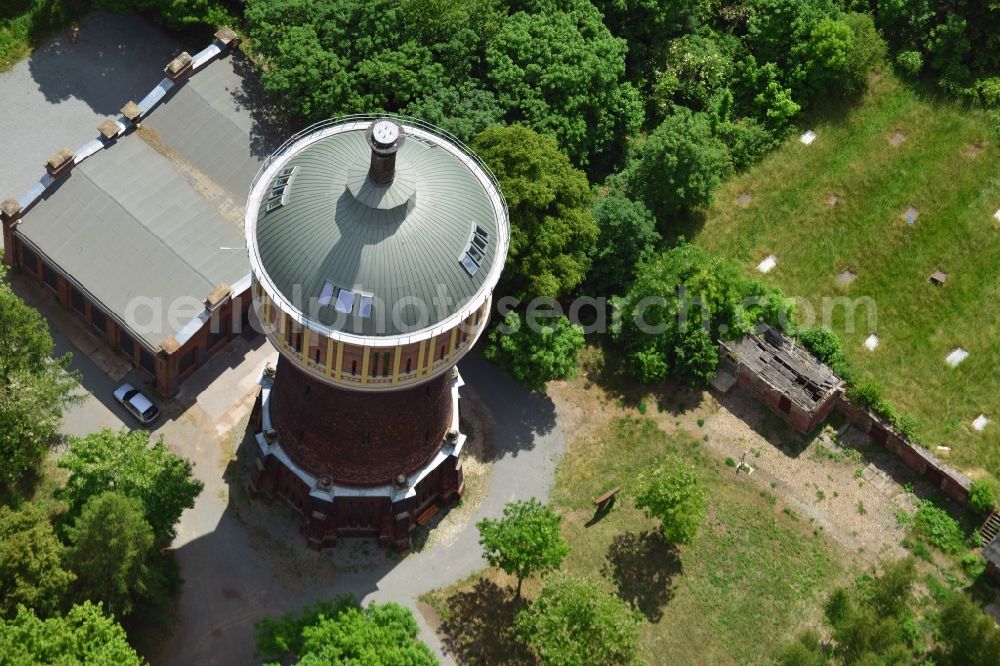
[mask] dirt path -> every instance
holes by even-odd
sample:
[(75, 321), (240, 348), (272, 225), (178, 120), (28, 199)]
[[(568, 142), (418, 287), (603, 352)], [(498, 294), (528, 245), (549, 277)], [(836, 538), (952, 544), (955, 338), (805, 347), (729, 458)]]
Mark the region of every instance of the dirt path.
[[(901, 544), (906, 533), (896, 517), (902, 511), (913, 513), (917, 497), (901, 485), (912, 480), (919, 494), (920, 482), (893, 456), (869, 442), (866, 436), (849, 427), (839, 435), (829, 427), (813, 438), (802, 437), (789, 428), (751, 396), (735, 386), (726, 396), (674, 387), (642, 397), (630, 396), (630, 406), (584, 379), (554, 384), (549, 392), (572, 429), (565, 434), (570, 442), (629, 410), (644, 411), (667, 432), (683, 430), (701, 435), (705, 448), (723, 460), (731, 459), (733, 474), (747, 475), (761, 490), (773, 494), (788, 513), (823, 530), (863, 564), (873, 564), (882, 558), (896, 558), (906, 554)], [(736, 470), (742, 458), (753, 470)]]

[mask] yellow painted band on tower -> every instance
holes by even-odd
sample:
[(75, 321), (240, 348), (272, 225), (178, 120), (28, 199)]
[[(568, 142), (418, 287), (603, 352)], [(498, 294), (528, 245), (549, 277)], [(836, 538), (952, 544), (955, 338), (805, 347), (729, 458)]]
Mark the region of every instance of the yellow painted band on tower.
[(402, 347), (398, 345), (395, 348), (393, 365), (392, 376), (392, 383), (394, 384), (398, 383), (399, 379), (399, 373), (401, 361), (401, 353)]
[(419, 343), (418, 348), (418, 355), (416, 367), (416, 376), (419, 377), (423, 375), (423, 363), (427, 341), (424, 340)]
[(364, 347), (361, 372), (361, 384), (368, 384), (368, 372), (370, 356), (370, 347)]
[(448, 362), (452, 361), (454, 354), (456, 343), (458, 331), (458, 327), (452, 328), (450, 339), (450, 344), (448, 352)]
[(327, 347), (325, 363), (326, 376), (331, 377), (333, 373), (333, 363), (334, 365), (333, 348), (334, 342), (332, 338), (327, 338)]

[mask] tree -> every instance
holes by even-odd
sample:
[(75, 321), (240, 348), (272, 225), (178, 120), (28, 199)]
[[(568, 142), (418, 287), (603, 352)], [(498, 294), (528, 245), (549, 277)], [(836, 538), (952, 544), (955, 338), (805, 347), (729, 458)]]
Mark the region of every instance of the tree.
[(21, 301), (4, 281), (5, 269), (0, 266), (0, 461), (0, 485), (7, 485), (36, 468), (47, 451), (58, 439), (63, 408), (74, 402), (73, 392), (77, 385), (75, 374), (66, 371), (71, 358), (69, 354), (57, 359), (52, 358), (53, 345), (46, 322), (38, 312)]
[(505, 318), (503, 327), (496, 328), (489, 334), (490, 343), (484, 351), (485, 357), (496, 362), (521, 382), (533, 390), (544, 392), (548, 381), (573, 378), (576, 374), (578, 354), (584, 343), (584, 335), (581, 326), (572, 323), (563, 315), (539, 322), (540, 326), (534, 328), (522, 315), (512, 311)]
[[(881, 576), (862, 576), (852, 587), (840, 588), (833, 592), (826, 603), (825, 618), (832, 631), (834, 646), (833, 653), (846, 664), (883, 663), (890, 664), (907, 664), (913, 661), (912, 651), (909, 646), (905, 626), (912, 623), (910, 608), (913, 602), (912, 592), (916, 571), (912, 557), (895, 562), (887, 563)], [(914, 641), (919, 637), (911, 636)]]
[(1000, 632), (994, 620), (982, 612), (980, 608), (965, 595), (959, 592), (951, 592), (942, 604), (939, 617), (939, 626), (942, 648), (939, 662), (944, 666), (996, 666), (1000, 653)]
[(642, 83), (647, 75), (662, 63), (671, 37), (698, 26), (710, 9), (709, 4), (696, 0), (597, 0), (593, 3), (604, 16), (604, 21), (615, 36), (625, 39), (628, 45), (628, 53), (626, 58), (628, 78), (634, 82)]
[(140, 430), (116, 433), (106, 429), (83, 438), (71, 440), (67, 451), (59, 460), (59, 466), (70, 471), (70, 476), (61, 494), (69, 505), (68, 517), (72, 519), (80, 514), (84, 506), (93, 498), (110, 489), (139, 501), (145, 519), (150, 525), (159, 544), (166, 544), (174, 537), (176, 524), (184, 510), (192, 507), (203, 486), (201, 482), (192, 478), (192, 469), (189, 461), (170, 452), (161, 439), (149, 446), (149, 432)]
[(498, 293), (528, 301), (539, 296), (555, 298), (567, 294), (583, 280), (589, 265), (589, 254), (598, 235), (591, 211), (591, 194), (585, 174), (572, 166), (551, 137), (543, 136), (524, 126), (490, 127), (472, 139), (472, 148), (487, 164), (496, 176), (508, 205), (511, 225), (510, 249)]
[(291, 656), (301, 665), (322, 666), (328, 664), (348, 664), (430, 666), (437, 664), (437, 660), (427, 646), (417, 640), (418, 628), (409, 610), (391, 602), (382, 604), (372, 602), (363, 610), (352, 595), (342, 595), (332, 602), (322, 601), (276, 620), (267, 616), (256, 624), (257, 653), (266, 657), (284, 659)]
[(550, 509), (533, 498), (526, 501), (515, 501), (505, 505), (502, 518), (498, 520), (484, 519), (477, 523), (485, 559), (490, 564), (517, 578), (516, 598), (520, 598), (522, 583), (525, 578), (535, 573), (544, 574), (558, 567), (569, 552), (569, 548), (560, 535), (561, 518)]
[(593, 156), (608, 152), (619, 152), (624, 146), (624, 138), (642, 123), (642, 108), (638, 93), (624, 78), (626, 46), (624, 40), (613, 37), (604, 24), (600, 12), (586, 0), (537, 0), (510, 16), (486, 47), (487, 75), (510, 122), (523, 122), (542, 133), (556, 136), (560, 146), (577, 165), (587, 165)]
[(593, 207), (593, 214), (599, 230), (599, 236), (591, 253), (591, 268), (587, 278), (587, 285), (595, 296), (602, 296), (625, 293), (635, 278), (636, 267), (653, 255), (656, 246), (662, 239), (657, 231), (655, 218), (642, 202), (630, 200), (623, 192), (615, 190), (605, 197), (597, 197)]
[(663, 121), (640, 147), (635, 161), (629, 165), (624, 176), (628, 193), (635, 198), (643, 200), (656, 217), (662, 228), (672, 218), (694, 208), (710, 203), (713, 193), (732, 169), (726, 146), (713, 134), (710, 117), (704, 113), (693, 113), (685, 107), (675, 107), (674, 112)]
[(154, 543), (153, 531), (143, 515), (142, 505), (137, 501), (113, 492), (107, 492), (89, 500), (76, 520), (68, 530), (69, 547), (68, 560), (77, 577), (75, 586), (80, 598), (103, 602), (110, 612), (123, 616), (132, 613), (135, 597), (152, 596), (159, 584), (149, 563)]
[(38, 664), (113, 664), (117, 666), (139, 666), (145, 663), (128, 643), (124, 629), (113, 619), (103, 614), (101, 606), (88, 601), (74, 607), (64, 616), (41, 619), (32, 611), (22, 606), (12, 620), (0, 619), (0, 661), (5, 664), (19, 665)]
[(202, 25), (213, 27), (228, 23), (231, 19), (219, 0), (93, 0), (93, 8), (125, 14), (129, 14), (139, 11), (153, 11), (160, 20), (173, 27), (186, 28)]
[(631, 376), (646, 384), (672, 377), (695, 384), (708, 381), (716, 372), (719, 357), (714, 340), (734, 338), (751, 331), (760, 321), (784, 328), (792, 322), (792, 306), (777, 289), (746, 278), (736, 266), (682, 240), (678, 245), (641, 265), (634, 283), (621, 304), (620, 324), (612, 333), (626, 354), (626, 367)]
[(247, 27), (262, 65), (261, 81), (265, 88), (292, 111), (310, 122), (356, 112), (400, 111), (430, 90), (435, 90), (449, 80), (449, 73), (429, 46), (405, 35), (405, 17), (399, 3), (388, 0), (361, 2), (354, 0), (334, 0), (318, 3), (307, 0), (249, 0), (245, 13)]
[(658, 519), (661, 523), (661, 529), (667, 541), (676, 544), (688, 544), (693, 540), (707, 513), (707, 501), (705, 492), (696, 474), (692, 468), (675, 463), (657, 464), (648, 469), (640, 479), (642, 489), (636, 498), (636, 507), (643, 510), (648, 517)]
[(53, 613), (60, 608), (74, 575), (62, 567), (63, 546), (56, 536), (48, 519), (36, 506), (30, 503), (24, 503), (17, 510), (6, 506), (0, 507), (0, 616), (11, 616), (20, 604), (44, 616)]
[(498, 124), (503, 116), (503, 112), (493, 93), (478, 87), (470, 80), (456, 86), (445, 84), (428, 92), (405, 108), (405, 113), (437, 126), (450, 133), (463, 142), (468, 142), (474, 136), (488, 127)]
[(548, 582), (540, 595), (530, 607), (520, 612), (516, 621), (517, 632), (532, 646), (542, 664), (554, 666), (606, 666), (635, 663), (639, 639), (640, 615), (619, 598), (608, 593), (595, 584), (560, 575)]
[(665, 66), (656, 73), (651, 97), (656, 110), (656, 117), (661, 119), (667, 116), (675, 103), (696, 110), (708, 110), (712, 98), (726, 87), (733, 70), (732, 58), (723, 51), (716, 39), (710, 36), (689, 34), (670, 41), (665, 60)]

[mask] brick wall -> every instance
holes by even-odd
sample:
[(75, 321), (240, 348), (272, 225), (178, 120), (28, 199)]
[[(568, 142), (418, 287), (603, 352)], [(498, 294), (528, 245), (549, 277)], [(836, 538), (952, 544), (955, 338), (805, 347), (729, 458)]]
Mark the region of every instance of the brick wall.
[(924, 477), (950, 497), (964, 505), (968, 503), (971, 480), (963, 474), (944, 464), (928, 449), (910, 442), (890, 424), (877, 415), (851, 402), (842, 395), (837, 402), (837, 410), (872, 439), (896, 455), (909, 467)]
[(451, 376), (446, 373), (421, 385), (404, 389), (373, 392), (353, 391), (332, 386), (301, 370), (282, 355), (279, 359), (276, 376), (270, 399), (271, 424), (278, 430), (281, 446), (298, 465), (317, 476), (329, 476), (334, 482), (349, 485), (377, 485), (390, 482), (398, 473), (407, 474), (418, 469), (440, 450), (443, 438), (450, 425), (452, 415)]

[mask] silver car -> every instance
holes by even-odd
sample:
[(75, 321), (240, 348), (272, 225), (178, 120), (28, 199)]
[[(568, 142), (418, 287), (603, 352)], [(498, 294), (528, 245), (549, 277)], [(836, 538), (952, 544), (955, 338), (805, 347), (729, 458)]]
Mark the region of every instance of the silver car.
[(120, 403), (137, 419), (144, 425), (148, 425), (157, 419), (160, 413), (159, 409), (145, 396), (137, 389), (129, 383), (124, 383), (114, 391), (114, 397)]

